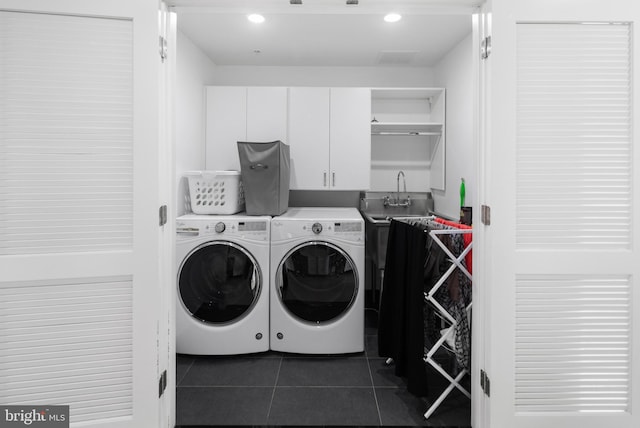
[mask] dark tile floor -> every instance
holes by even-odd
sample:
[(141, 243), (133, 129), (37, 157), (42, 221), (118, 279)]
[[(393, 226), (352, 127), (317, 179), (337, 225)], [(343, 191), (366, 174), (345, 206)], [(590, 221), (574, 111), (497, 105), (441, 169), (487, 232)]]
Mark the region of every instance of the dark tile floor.
[(233, 425), (256, 426), (407, 426), (469, 427), (470, 423), (470, 400), (455, 391), (442, 403), (428, 421), (422, 417), (429, 404), (427, 400), (408, 393), (403, 379), (395, 376), (393, 366), (385, 365), (385, 359), (377, 356), (377, 338), (375, 312), (367, 310), (366, 347), (365, 353), (333, 356), (313, 356), (271, 352), (231, 357), (208, 357), (177, 355), (177, 426), (228, 426)]

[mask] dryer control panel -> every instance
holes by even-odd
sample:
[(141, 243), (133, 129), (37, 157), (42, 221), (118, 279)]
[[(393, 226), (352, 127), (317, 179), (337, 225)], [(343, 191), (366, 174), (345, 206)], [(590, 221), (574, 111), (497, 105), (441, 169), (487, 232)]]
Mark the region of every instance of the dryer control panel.
[(287, 220), (285, 221), (274, 219), (271, 224), (271, 241), (284, 240), (301, 237), (318, 238), (338, 238), (349, 241), (356, 242), (364, 242), (364, 221), (339, 221)]

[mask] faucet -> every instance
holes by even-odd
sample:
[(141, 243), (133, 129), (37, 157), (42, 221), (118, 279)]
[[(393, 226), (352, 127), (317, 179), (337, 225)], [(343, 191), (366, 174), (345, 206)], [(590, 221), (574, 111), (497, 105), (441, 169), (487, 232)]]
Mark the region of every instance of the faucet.
[(383, 198), (383, 205), (386, 207), (409, 207), (411, 204), (411, 199), (409, 194), (404, 202), (400, 202), (400, 184), (399, 186), (400, 177), (402, 174), (403, 181), (404, 193), (406, 193), (406, 182), (405, 175), (403, 171), (399, 171), (397, 177), (397, 188), (396, 197), (393, 203), (388, 195)]
[(400, 175), (402, 175), (404, 187), (404, 191), (406, 194), (406, 182), (405, 175), (403, 171), (399, 171), (397, 177), (397, 183), (396, 204), (400, 205), (400, 187), (399, 185)]

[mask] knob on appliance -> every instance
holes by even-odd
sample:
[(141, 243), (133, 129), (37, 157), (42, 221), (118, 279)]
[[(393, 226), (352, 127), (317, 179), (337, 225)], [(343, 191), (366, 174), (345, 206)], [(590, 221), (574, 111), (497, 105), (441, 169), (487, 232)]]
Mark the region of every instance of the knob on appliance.
[(216, 233), (221, 233), (225, 231), (226, 227), (224, 223), (222, 222), (218, 222), (215, 226), (215, 228), (214, 229)]
[(314, 223), (312, 226), (312, 231), (316, 234), (317, 234), (321, 233), (323, 228), (321, 223)]

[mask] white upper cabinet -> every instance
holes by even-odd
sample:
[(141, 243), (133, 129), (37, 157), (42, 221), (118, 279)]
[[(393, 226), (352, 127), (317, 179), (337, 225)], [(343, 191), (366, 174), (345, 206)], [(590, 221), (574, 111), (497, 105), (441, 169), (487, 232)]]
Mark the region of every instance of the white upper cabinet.
[(291, 159), (291, 175), (290, 188), (295, 189), (328, 189), (329, 158), (330, 120), (330, 88), (318, 88), (296, 87), (289, 90), (289, 139)]
[(291, 147), (291, 188), (302, 190), (365, 190), (369, 188), (370, 178), (370, 121), (369, 117), (371, 99), (370, 90), (366, 88), (312, 88), (298, 87), (289, 89), (289, 143)]
[(287, 143), (287, 87), (249, 87), (247, 90), (247, 126), (246, 141), (255, 142), (269, 142), (277, 140)]
[(237, 141), (266, 142), (280, 140), (286, 143), (287, 131), (287, 88), (281, 87), (240, 87), (212, 86), (206, 88), (206, 170), (240, 170)]
[(331, 88), (330, 145), (331, 188), (339, 190), (368, 190), (370, 186), (371, 147), (370, 126), (371, 96), (370, 88)]
[(211, 170), (240, 170), (236, 141), (267, 142), (279, 140), (290, 146), (291, 164), (291, 175), (290, 188), (301, 190), (368, 190), (370, 183), (371, 140), (370, 131), (371, 91), (367, 88), (281, 87), (232, 87), (212, 86), (206, 88), (206, 169)]

